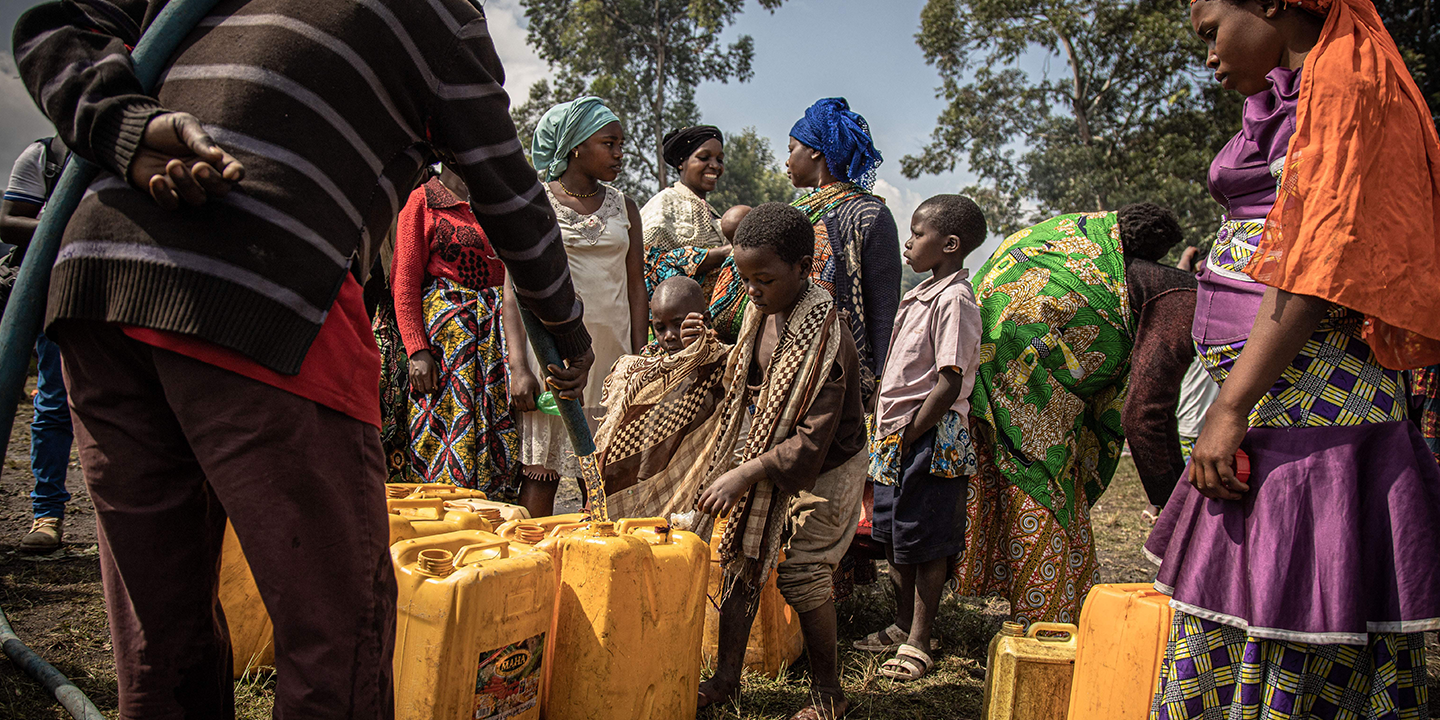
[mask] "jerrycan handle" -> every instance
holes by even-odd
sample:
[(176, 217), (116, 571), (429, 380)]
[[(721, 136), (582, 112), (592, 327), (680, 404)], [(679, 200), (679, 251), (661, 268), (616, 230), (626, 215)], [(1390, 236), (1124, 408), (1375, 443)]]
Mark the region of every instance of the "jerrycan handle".
[(620, 535), (632, 534), (636, 530), (652, 528), (667, 541), (669, 540), (671, 527), (668, 521), (662, 518), (629, 518), (618, 520), (615, 531)]
[(499, 553), (498, 558), (503, 559), (509, 557), (509, 542), (497, 539), (464, 546), (455, 552), (453, 559), (453, 566), (457, 569), (462, 566), (465, 557), (472, 552), (481, 552), (487, 550), (499, 548)]
[[(437, 498), (406, 498), (402, 499), (390, 499), (386, 501), (388, 514), (394, 514), (407, 515), (403, 510), (432, 510), (435, 514), (435, 519), (442, 519), (444, 512), (444, 500)], [(414, 512), (409, 514), (413, 516)]]
[(573, 523), (564, 523), (553, 526), (546, 537), (557, 537), (568, 534), (578, 529), (584, 528), (590, 523), (580, 522)]
[[(1026, 633), (1026, 638), (1032, 638), (1044, 642), (1065, 642), (1076, 637), (1078, 633), (1078, 628), (1075, 624), (1047, 622), (1037, 622), (1031, 624)], [(1045, 636), (1036, 636), (1040, 632), (1066, 633), (1068, 638), (1060, 638)]]

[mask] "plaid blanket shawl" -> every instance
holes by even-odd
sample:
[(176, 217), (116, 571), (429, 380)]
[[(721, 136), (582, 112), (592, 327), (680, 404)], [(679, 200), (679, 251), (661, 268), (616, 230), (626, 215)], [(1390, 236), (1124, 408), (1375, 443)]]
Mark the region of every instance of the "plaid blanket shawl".
[(729, 348), (710, 334), (678, 353), (669, 356), (662, 351), (621, 357), (603, 383), (602, 398), (608, 410), (596, 434), (597, 460), (606, 488), (608, 512), (613, 519), (632, 517), (667, 517), (672, 513), (692, 509), (716, 442), (717, 406), (724, 395), (723, 376)]
[[(789, 316), (757, 394), (752, 398), (747, 380), (754, 362), (755, 347), (765, 316), (752, 306), (746, 308), (738, 344), (731, 353), (721, 382), (727, 390), (717, 412), (718, 436), (702, 489), (731, 469), (763, 454), (788, 437), (810, 408), (837, 355), (843, 335), (835, 303), (830, 294), (811, 282)], [(757, 587), (777, 563), (786, 525), (787, 497), (769, 479), (763, 479), (749, 490), (726, 523), (718, 549), (727, 577)], [(754, 407), (744, 445), (736, 452), (750, 407)], [(702, 538), (709, 535), (710, 527), (701, 527)]]

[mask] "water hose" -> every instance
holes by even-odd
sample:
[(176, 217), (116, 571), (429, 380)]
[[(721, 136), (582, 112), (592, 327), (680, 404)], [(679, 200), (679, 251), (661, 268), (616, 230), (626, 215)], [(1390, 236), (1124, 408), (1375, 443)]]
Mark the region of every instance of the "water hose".
[[(564, 399), (555, 393), (555, 399), (576, 455), (583, 458), (594, 453), (596, 449), (580, 401)], [(548, 374), (549, 365), (564, 367), (553, 339), (547, 328), (528, 310), (522, 308), (521, 313), (535, 356), (544, 372)]]
[[(16, 282), (0, 322), (0, 418), (4, 418), (2, 447), (8, 448), (11, 430), (28, 371), (31, 352), (41, 329), (50, 275), (65, 227), (99, 168), (73, 154), (46, 204), (42, 219), (33, 235)], [(146, 92), (152, 91), (160, 75), (179, 44), (217, 4), (218, 0), (171, 0), (143, 34), (131, 55), (136, 75)], [(7, 657), (54, 695), (63, 707), (77, 720), (99, 720), (103, 715), (73, 683), (23, 643), (10, 627), (8, 620), (0, 609), (0, 642)]]

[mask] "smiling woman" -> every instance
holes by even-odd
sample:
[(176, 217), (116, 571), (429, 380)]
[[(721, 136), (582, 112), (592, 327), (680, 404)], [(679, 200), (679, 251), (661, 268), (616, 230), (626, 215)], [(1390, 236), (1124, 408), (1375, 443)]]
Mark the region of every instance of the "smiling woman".
[(647, 292), (653, 293), (656, 286), (665, 279), (678, 275), (690, 276), (699, 281), (708, 297), (714, 285), (713, 271), (730, 255), (729, 242), (722, 233), (719, 213), (705, 200), (724, 171), (723, 137), (719, 129), (712, 126), (698, 126), (672, 131), (664, 137), (663, 150), (665, 161), (679, 172), (679, 179), (671, 186), (659, 191), (642, 209)]

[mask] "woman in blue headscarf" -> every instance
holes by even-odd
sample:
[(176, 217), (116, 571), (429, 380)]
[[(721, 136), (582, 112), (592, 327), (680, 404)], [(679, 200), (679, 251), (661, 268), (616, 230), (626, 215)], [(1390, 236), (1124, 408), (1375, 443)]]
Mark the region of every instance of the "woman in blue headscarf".
[[(902, 270), (897, 226), (883, 199), (871, 193), (882, 158), (874, 145), (866, 120), (850, 109), (845, 98), (825, 98), (814, 103), (791, 129), (786, 171), (794, 187), (811, 190), (792, 204), (807, 214), (815, 229), (816, 241), (811, 279), (829, 291), (849, 317), (851, 330), (861, 361), (862, 396), (867, 407), (873, 407), (873, 397), (884, 362), (899, 301)], [(737, 326), (745, 305), (744, 289), (729, 262), (720, 267), (711, 306), (715, 326), (722, 329)]]
[[(533, 137), (531, 158), (554, 209), (570, 265), (570, 276), (584, 304), (584, 323), (591, 336), (595, 357), (582, 403), (587, 416), (598, 420), (604, 414), (601, 400), (602, 382), (619, 356), (640, 351), (648, 340), (648, 303), (645, 289), (640, 211), (633, 201), (608, 184), (622, 171), (624, 132), (618, 117), (597, 97), (583, 97), (552, 107), (542, 118)], [(559, 477), (580, 477), (580, 469), (561, 418), (536, 411), (536, 396), (542, 392), (540, 369), (528, 344), (513, 290), (507, 287), (504, 323), (509, 342), (512, 407), (520, 412), (522, 479), (519, 500), (536, 517), (551, 514)]]

